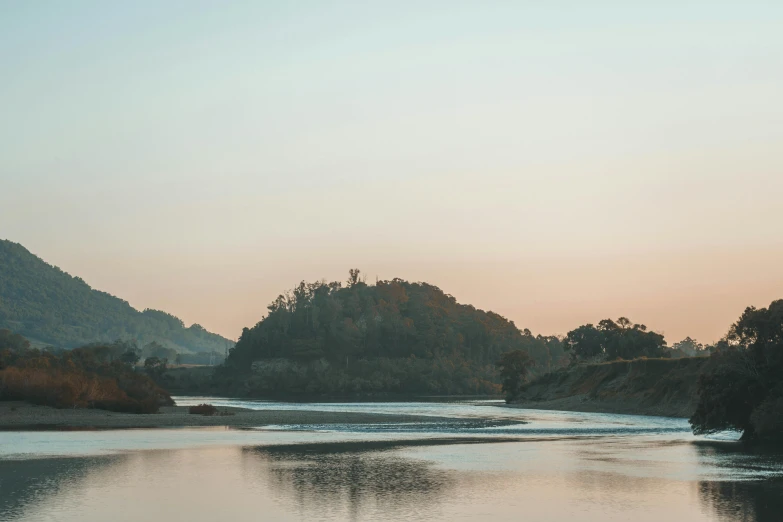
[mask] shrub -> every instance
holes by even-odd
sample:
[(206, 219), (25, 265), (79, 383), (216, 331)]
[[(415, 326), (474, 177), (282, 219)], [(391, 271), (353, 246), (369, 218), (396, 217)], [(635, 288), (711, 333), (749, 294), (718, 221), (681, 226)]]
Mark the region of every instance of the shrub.
[(121, 412), (140, 413), (156, 413), (159, 406), (173, 404), (170, 395), (154, 383), (148, 376), (137, 373), (121, 362), (106, 362), (95, 355), (101, 346), (76, 349), (59, 354), (44, 351), (29, 349), (5, 353), (0, 375), (0, 400), (23, 400), (31, 403), (61, 408), (95, 408)]
[(198, 414), (208, 416), (216, 415), (218, 412), (217, 408), (210, 404), (199, 404), (201, 405), (193, 406), (189, 407), (189, 414)]

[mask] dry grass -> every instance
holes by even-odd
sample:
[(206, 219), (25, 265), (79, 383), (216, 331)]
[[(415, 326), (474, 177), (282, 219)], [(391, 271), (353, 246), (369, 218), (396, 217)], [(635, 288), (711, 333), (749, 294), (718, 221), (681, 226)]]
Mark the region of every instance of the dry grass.
[(96, 408), (114, 411), (141, 413), (151, 413), (158, 410), (158, 401), (153, 397), (142, 399), (133, 398), (120, 388), (118, 380), (75, 369), (28, 367), (15, 367), (11, 366), (0, 371), (0, 397), (6, 400), (24, 400), (34, 404), (52, 406), (58, 408)]

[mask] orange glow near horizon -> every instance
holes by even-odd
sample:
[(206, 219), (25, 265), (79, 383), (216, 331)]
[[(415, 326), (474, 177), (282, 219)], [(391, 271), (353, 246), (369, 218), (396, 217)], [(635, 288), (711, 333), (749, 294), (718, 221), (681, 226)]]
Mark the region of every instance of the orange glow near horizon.
[(461, 301), (502, 314), (533, 333), (563, 334), (580, 325), (622, 315), (664, 334), (670, 344), (690, 335), (703, 343), (718, 340), (747, 305), (764, 306), (783, 295), (783, 102), (783, 32), (783, 5), (700, 2), (647, 6), (616, 2), (567, 2), (568, 8), (535, 2), (354, 4), (240, 3), (217, 7), (142, 2), (86, 3), (59, 8), (21, 2), (0, 7), (0, 237), (19, 242), (41, 258), (140, 308), (161, 309), (233, 339), (263, 316), (270, 301), (302, 280), (345, 280), (348, 268), (359, 267), (372, 280), (398, 278), (435, 284)]

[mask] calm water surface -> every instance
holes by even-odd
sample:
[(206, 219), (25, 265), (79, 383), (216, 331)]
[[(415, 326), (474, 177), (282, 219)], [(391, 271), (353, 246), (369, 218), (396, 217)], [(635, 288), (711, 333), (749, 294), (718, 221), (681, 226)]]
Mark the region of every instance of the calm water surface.
[[(656, 521), (715, 521), (780, 522), (783, 518), (783, 455), (777, 451), (746, 452), (727, 441), (733, 437), (694, 438), (685, 419), (508, 409), (495, 402), (299, 404), (205, 398), (180, 399), (181, 406), (201, 402), (261, 409), (277, 409), (403, 413), (433, 416), (433, 422), (409, 424), (271, 426), (252, 430), (202, 429), (53, 432), (0, 432), (0, 521), (76, 521), (363, 520), (427, 520)], [(434, 416), (456, 419), (446, 423)]]

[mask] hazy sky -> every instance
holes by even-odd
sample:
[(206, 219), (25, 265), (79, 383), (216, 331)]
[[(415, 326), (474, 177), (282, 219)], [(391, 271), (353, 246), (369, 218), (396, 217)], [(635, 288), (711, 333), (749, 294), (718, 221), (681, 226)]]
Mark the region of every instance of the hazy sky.
[(348, 267), (360, 267), (369, 278), (431, 281), (464, 302), (502, 314), (537, 333), (564, 333), (580, 324), (623, 315), (665, 334), (670, 343), (688, 335), (710, 342), (721, 336), (747, 305), (765, 306), (783, 292), (783, 2), (607, 2), (434, 2), (12, 1), (0, 1), (0, 237), (16, 241), (51, 263), (141, 308), (163, 309), (232, 338), (261, 318), (269, 301), (301, 280), (346, 279)]

